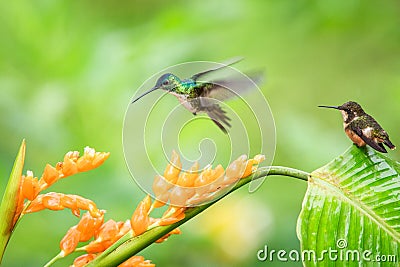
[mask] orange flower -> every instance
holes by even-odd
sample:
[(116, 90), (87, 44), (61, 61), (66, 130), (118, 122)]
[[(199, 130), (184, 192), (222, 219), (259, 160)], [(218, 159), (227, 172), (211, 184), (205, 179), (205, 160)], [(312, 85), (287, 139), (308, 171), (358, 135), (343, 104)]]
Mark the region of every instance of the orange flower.
[[(211, 166), (205, 169), (194, 182), (194, 186), (198, 188), (196, 188), (196, 193), (200, 195), (202, 195), (210, 191), (211, 188), (211, 184), (220, 178), (224, 175), (224, 171), (223, 166), (219, 165), (213, 170)], [(206, 186), (206, 185), (210, 185), (210, 186)]]
[(40, 191), (40, 187), (39, 184), (38, 179), (36, 176), (34, 179), (33, 174), (33, 172), (29, 171), (27, 172), (27, 176), (22, 176), (22, 193), (23, 197), (29, 200), (34, 200), (32, 199), (36, 198)]
[(247, 161), (245, 169), (243, 175), (242, 174), (241, 178), (244, 178), (250, 175), (251, 175), (252, 172), (256, 170), (257, 167), (252, 165), (257, 165), (261, 162), (265, 160), (265, 156), (263, 155), (257, 155), (253, 158), (255, 159), (250, 159)]
[(47, 187), (51, 185), (55, 182), (60, 178), (60, 174), (55, 167), (51, 166), (50, 164), (46, 164), (42, 177), (43, 181), (45, 181)]
[(181, 172), (177, 180), (176, 185), (173, 189), (172, 187), (170, 194), (169, 193), (170, 204), (174, 206), (178, 206), (182, 207), (187, 205), (187, 199), (193, 196), (196, 192), (193, 186), (198, 176), (199, 163), (195, 162), (191, 168), (186, 172)]
[(183, 211), (182, 213), (178, 214), (178, 215), (165, 218), (162, 219), (157, 223), (161, 226), (170, 225), (179, 221), (185, 218), (185, 215)]
[(198, 173), (199, 166), (198, 162), (195, 162), (189, 170), (190, 171), (185, 172), (181, 172), (176, 183), (176, 185), (183, 187), (192, 187), (199, 174)]
[(110, 153), (100, 152), (96, 152), (95, 149), (89, 147), (85, 147), (83, 156), (76, 160), (77, 167), (80, 172), (82, 172), (90, 170), (98, 167), (99, 166), (109, 157)]
[(158, 225), (162, 226), (165, 225), (169, 225), (179, 221), (185, 218), (185, 213), (183, 212), (187, 209), (184, 207), (179, 207), (181, 208), (169, 206), (169, 209), (167, 209), (160, 220), (158, 221)]
[(74, 227), (71, 227), (63, 238), (60, 243), (60, 247), (61, 251), (60, 255), (63, 257), (64, 257), (74, 251), (77, 246), (79, 242), (80, 237), (80, 233), (77, 229), (77, 226), (72, 226)]
[(111, 241), (105, 241), (101, 242), (97, 241), (92, 241), (92, 242), (85, 246), (85, 251), (88, 253), (98, 253), (102, 252), (108, 248), (108, 247), (112, 245)]
[(62, 210), (65, 208), (61, 203), (61, 198), (66, 196), (63, 194), (51, 192), (44, 195), (43, 194), (41, 199), (44, 207), (45, 206), (47, 209), (54, 210)]
[(72, 266), (70, 267), (82, 267), (84, 266), (95, 258), (96, 258), (96, 255), (94, 254), (85, 254), (80, 256), (75, 259)]
[(44, 172), (42, 176), (42, 185), (41, 190), (44, 190), (57, 181), (61, 178), (64, 178), (75, 174), (79, 172), (84, 172), (98, 167), (109, 157), (110, 153), (108, 152), (96, 152), (93, 148), (85, 147), (83, 156), (79, 157), (79, 151), (71, 151), (65, 154), (63, 162), (58, 162), (55, 168), (48, 164), (46, 166)]
[(231, 163), (226, 170), (219, 164), (214, 170), (211, 165), (206, 167), (201, 173), (198, 173), (199, 166), (197, 162), (193, 165), (189, 171), (181, 171), (181, 164), (179, 156), (174, 150), (170, 162), (166, 168), (163, 176), (156, 176), (153, 183), (153, 191), (157, 200), (153, 204), (150, 209), (151, 212), (154, 208), (163, 206), (169, 201), (172, 206), (186, 207), (195, 205), (216, 199), (229, 189), (228, 187), (236, 182), (240, 179), (248, 176), (257, 169), (257, 165), (266, 158), (264, 155), (257, 155), (252, 159), (247, 160), (247, 156), (243, 155)]
[[(85, 147), (83, 156), (79, 158), (79, 152), (75, 151), (68, 152), (64, 157), (63, 162), (58, 162), (54, 167), (46, 163), (42, 176), (39, 180), (34, 176), (32, 171), (28, 171), (26, 176), (21, 175), (17, 185), (18, 189), (17, 195), (15, 198), (16, 206), (13, 212), (13, 224), (11, 230), (21, 217), (22, 212), (27, 213), (37, 212), (44, 209), (55, 210), (62, 210), (66, 208), (70, 209), (75, 216), (80, 216), (80, 210), (88, 210), (77, 225), (70, 228), (60, 242), (60, 247), (61, 251), (53, 260), (67, 255), (74, 251), (80, 241), (87, 241), (94, 236), (98, 237), (97, 241), (102, 240), (104, 241), (100, 244), (104, 247), (102, 251), (131, 229), (129, 221), (116, 223), (112, 221), (108, 223), (103, 224), (104, 216), (105, 211), (98, 209), (93, 201), (76, 195), (68, 195), (52, 192), (45, 194), (38, 194), (42, 191), (46, 189), (60, 179), (72, 175), (76, 173), (90, 170), (99, 166), (109, 157), (110, 153), (98, 152), (91, 148)], [(96, 255), (90, 254), (79, 257), (75, 261), (73, 266), (82, 266), (94, 258)], [(24, 203), (25, 199), (30, 200)]]
[(119, 239), (119, 238), (123, 236), (131, 230), (131, 227), (130, 220), (126, 220), (125, 222), (118, 222), (118, 227), (119, 231), (117, 235), (116, 235), (114, 239), (115, 241)]
[(153, 204), (152, 208), (150, 209), (157, 208), (163, 206), (167, 202), (169, 197), (169, 193), (168, 190), (174, 185), (170, 183), (165, 179), (165, 178), (159, 175), (156, 175), (152, 186), (153, 191), (157, 199)]
[[(184, 219), (185, 217), (186, 206), (202, 203), (214, 199), (224, 193), (223, 188), (227, 189), (241, 178), (248, 176), (257, 169), (257, 165), (266, 158), (262, 155), (256, 155), (253, 159), (249, 159), (244, 155), (232, 162), (225, 171), (220, 164), (214, 169), (210, 166), (206, 167), (202, 172), (198, 173), (199, 166), (197, 162), (187, 171), (181, 171), (182, 165), (178, 154), (174, 150), (170, 161), (164, 172), (164, 176), (156, 176), (153, 183), (153, 190), (157, 198), (153, 205), (149, 194), (138, 204), (130, 220), (123, 222), (117, 222), (110, 220), (103, 224), (104, 211), (98, 210), (94, 202), (78, 196), (55, 193), (40, 195), (32, 201), (31, 206), (28, 207), (27, 212), (31, 212), (47, 208), (54, 210), (70, 208), (75, 215), (79, 216), (80, 210), (88, 210), (77, 225), (71, 228), (63, 239), (60, 244), (62, 255), (66, 255), (74, 251), (79, 241), (88, 241), (93, 235), (95, 239), (83, 248), (88, 254), (77, 258), (74, 262), (75, 267), (82, 266), (95, 258), (94, 253), (100, 253), (107, 249), (116, 241), (130, 231), (136, 236), (140, 235), (152, 227), (171, 225)], [(108, 157), (108, 153), (98, 153), (86, 147), (84, 156), (80, 157), (78, 152), (68, 152), (63, 163), (57, 164), (55, 168), (46, 166), (46, 182), (53, 183), (56, 179), (53, 171), (60, 173), (60, 177), (76, 172), (88, 170), (100, 164)], [(156, 266), (140, 256), (134, 256), (119, 266), (123, 267), (130, 266)], [(149, 215), (152, 209), (165, 205), (170, 200), (170, 205), (161, 218), (151, 218)], [(155, 241), (160, 244), (173, 234), (180, 234), (181, 230), (177, 228)], [(32, 194), (34, 186), (30, 186), (36, 181), (32, 178), (26, 185), (26, 191)]]
[[(28, 172), (27, 178), (32, 176), (32, 179), (30, 178), (26, 181), (25, 190), (30, 190), (28, 189), (29, 185), (31, 179), (33, 184), (34, 183), (36, 191), (32, 192), (25, 191), (30, 198), (26, 197), (27, 199), (32, 200), (32, 193), (38, 193), (46, 189), (60, 179), (70, 176), (79, 172), (87, 171), (95, 168), (99, 166), (109, 157), (110, 153), (100, 152), (96, 152), (93, 148), (85, 147), (83, 156), (79, 157), (79, 151), (71, 151), (65, 154), (63, 162), (58, 162), (55, 167), (51, 166), (51, 165), (47, 163), (41, 178), (38, 183), (39, 186), (36, 185), (36, 181), (34, 181), (32, 172)], [(40, 189), (36, 189), (37, 186)]]
[(169, 190), (173, 187), (177, 180), (179, 176), (182, 166), (179, 155), (173, 149), (170, 162), (167, 166), (164, 172), (164, 176), (157, 175), (154, 180), (152, 188), (155, 195), (156, 199), (151, 207), (149, 211), (151, 212), (154, 208), (157, 208), (163, 206), (168, 202), (169, 196)]
[(122, 236), (120, 231), (124, 231), (127, 229), (122, 230), (123, 226), (124, 228), (124, 223), (117, 223), (113, 220), (109, 220), (101, 226), (97, 233), (95, 233), (95, 240), (91, 242), (87, 245), (85, 247), (86, 252), (91, 253), (97, 253), (102, 252), (108, 248), (110, 246), (118, 239)]
[(87, 199), (77, 195), (66, 195), (64, 196), (69, 196), (73, 198), (71, 199), (76, 201), (77, 208), (81, 209), (82, 210), (87, 210), (90, 212), (91, 216), (96, 217), (102, 216), (102, 213), (104, 213), (99, 211), (95, 203), (91, 200)]
[(167, 166), (164, 172), (164, 176), (166, 180), (173, 184), (175, 184), (181, 170), (182, 166), (179, 155), (177, 154), (175, 150), (172, 151), (171, 159), (170, 163)]
[(151, 260), (144, 260), (144, 257), (142, 256), (134, 256), (117, 266), (120, 267), (153, 267), (156, 266), (149, 261)]
[(104, 241), (113, 240), (116, 235), (118, 234), (119, 230), (117, 223), (114, 220), (110, 219), (100, 227), (99, 231), (95, 234), (96, 240), (100, 241)]
[(74, 215), (79, 216), (79, 209), (85, 210), (89, 211), (92, 217), (100, 217), (105, 212), (98, 210), (94, 202), (88, 199), (75, 195), (67, 195), (59, 193), (52, 192), (42, 195), (40, 195), (33, 200), (25, 211), (25, 213), (30, 213), (39, 211), (44, 209), (57, 210), (62, 210), (65, 208), (71, 209)]
[(79, 241), (82, 242), (87, 241), (94, 236), (101, 226), (103, 224), (104, 216), (98, 217), (99, 218), (93, 217), (91, 216), (89, 212), (86, 212), (82, 217), (80, 221), (77, 226), (77, 230), (81, 233)]
[(70, 152), (65, 155), (64, 160), (61, 166), (62, 168), (61, 170), (64, 178), (75, 174), (78, 173), (78, 168), (75, 161), (70, 158), (69, 156), (73, 157), (73, 152)]
[(244, 173), (246, 167), (245, 162), (247, 158), (247, 156), (246, 155), (242, 155), (231, 163), (226, 170), (224, 181), (225, 184), (230, 184), (236, 182)]
[(131, 226), (133, 231), (136, 236), (141, 234), (147, 230), (149, 223), (149, 217), (148, 213), (150, 209), (151, 203), (151, 199), (149, 195), (147, 195), (139, 204), (133, 214), (131, 218)]
[(187, 202), (187, 199), (194, 195), (195, 191), (194, 188), (190, 188), (175, 186), (171, 191), (169, 196), (170, 202), (171, 205), (176, 206), (182, 207), (186, 206)]

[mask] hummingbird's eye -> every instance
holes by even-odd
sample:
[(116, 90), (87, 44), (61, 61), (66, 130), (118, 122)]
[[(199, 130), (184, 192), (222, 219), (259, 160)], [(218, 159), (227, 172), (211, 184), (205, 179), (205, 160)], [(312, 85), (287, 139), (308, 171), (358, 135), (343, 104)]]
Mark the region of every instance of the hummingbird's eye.
[(163, 83), (163, 85), (168, 85), (169, 84), (169, 80), (164, 80)]

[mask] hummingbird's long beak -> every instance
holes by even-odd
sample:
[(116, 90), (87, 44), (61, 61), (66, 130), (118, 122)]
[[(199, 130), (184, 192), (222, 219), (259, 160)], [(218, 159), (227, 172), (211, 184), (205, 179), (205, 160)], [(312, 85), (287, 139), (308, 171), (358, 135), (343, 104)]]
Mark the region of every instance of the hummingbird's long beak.
[(339, 106), (328, 106), (320, 105), (317, 107), (327, 108), (336, 109), (340, 109)]
[(134, 103), (144, 96), (160, 88), (156, 86), (154, 86), (154, 87), (144, 93), (132, 101), (131, 103)]

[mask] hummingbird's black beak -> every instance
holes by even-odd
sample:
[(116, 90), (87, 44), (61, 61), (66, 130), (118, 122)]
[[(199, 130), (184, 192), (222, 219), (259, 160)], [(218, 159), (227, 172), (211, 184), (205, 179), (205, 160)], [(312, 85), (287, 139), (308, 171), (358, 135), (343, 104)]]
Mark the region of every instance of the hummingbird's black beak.
[(160, 88), (156, 86), (154, 86), (154, 87), (144, 93), (132, 101), (131, 103), (134, 103), (144, 96)]
[(340, 109), (340, 107), (338, 106), (328, 106), (320, 105), (317, 107), (327, 108), (336, 109)]

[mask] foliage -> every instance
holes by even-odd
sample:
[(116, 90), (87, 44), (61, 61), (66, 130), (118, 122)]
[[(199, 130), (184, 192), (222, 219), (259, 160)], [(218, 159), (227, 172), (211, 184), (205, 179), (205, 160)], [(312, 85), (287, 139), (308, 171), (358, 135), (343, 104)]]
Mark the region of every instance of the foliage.
[[(306, 258), (306, 266), (327, 266), (332, 262), (336, 262), (336, 266), (376, 266), (380, 256), (383, 262), (387, 261), (386, 266), (397, 266), (400, 254), (400, 211), (399, 207), (400, 191), (400, 164), (370, 148), (358, 148), (354, 145), (347, 151), (325, 166), (311, 173), (308, 184), (308, 188), (298, 222), (298, 233), (302, 250), (314, 250), (316, 257)], [(334, 250), (339, 251), (329, 259), (328, 255), (322, 256), (324, 251)], [(393, 255), (398, 258), (389, 259), (388, 255)], [(352, 251), (356, 251), (356, 255), (348, 254)], [(336, 256), (339, 260), (331, 260)], [(325, 261), (317, 260), (325, 257)]]

